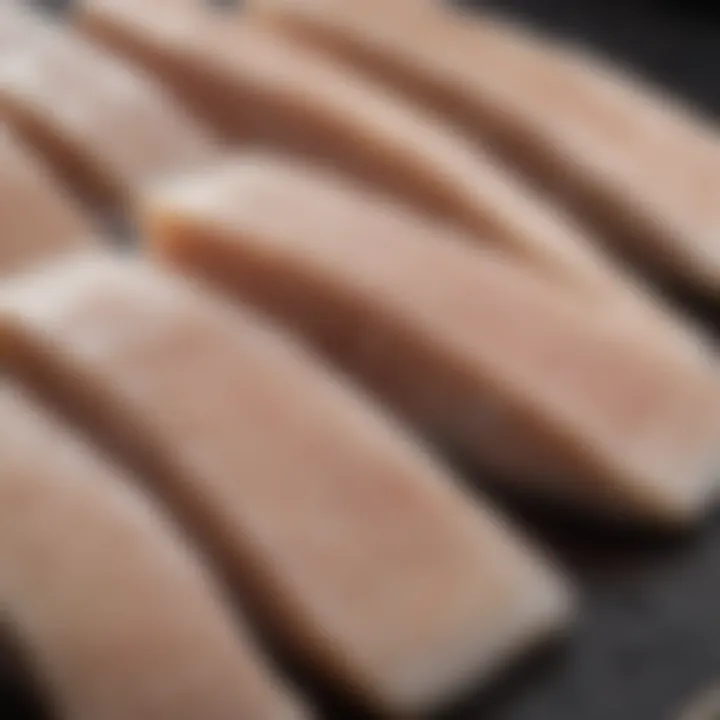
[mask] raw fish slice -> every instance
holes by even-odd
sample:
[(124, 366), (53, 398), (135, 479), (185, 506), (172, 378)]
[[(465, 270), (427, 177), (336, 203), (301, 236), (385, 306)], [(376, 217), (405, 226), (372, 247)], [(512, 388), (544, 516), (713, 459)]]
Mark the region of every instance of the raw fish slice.
[(489, 141), (504, 155), (587, 220), (608, 246), (647, 271), (684, 288), (717, 299), (720, 291), (720, 133), (718, 127), (669, 97), (574, 47), (545, 41), (507, 23), (421, 1), (397, 3), (348, 0), (254, 0), (248, 4), (266, 23), (322, 48), (372, 74), (443, 115), (485, 143)]
[(106, 205), (124, 201), (146, 182), (175, 171), (197, 167), (216, 155), (215, 145), (159, 85), (145, 75), (105, 53), (64, 27), (55, 27), (51, 21), (14, 2), (2, 2), (0, 6), (0, 114), (23, 133), (70, 184), (85, 197)]
[(479, 242), (497, 245), (592, 299), (614, 297), (620, 288), (634, 284), (593, 245), (592, 240), (470, 140), (457, 133), (454, 128), (347, 67), (337, 67), (321, 55), (250, 22), (212, 13), (201, 0), (84, 0), (78, 12), (78, 25), (91, 37), (126, 58), (143, 65), (173, 88), (178, 96), (232, 140), (250, 144), (261, 143), (317, 159), (371, 183), (430, 214), (438, 215), (468, 228)]
[(720, 392), (716, 355), (700, 344), (671, 353), (667, 337), (612, 308), (592, 313), (580, 303), (571, 303), (557, 287), (514, 263), (471, 245), (462, 238), (364, 193), (334, 177), (283, 159), (257, 155), (207, 174), (170, 183), (149, 196), (143, 224), (157, 254), (169, 264), (204, 278), (255, 304), (314, 341), (327, 355), (430, 434), (520, 484), (527, 490), (581, 501), (595, 509), (666, 522), (687, 521), (700, 515), (715, 493), (720, 457)]
[(58, 717), (80, 720), (292, 720), (308, 717), (290, 697), (242, 629), (239, 614), (233, 619), (228, 605), (185, 538), (136, 486), (134, 478), (114, 467), (5, 378), (0, 389), (0, 613), (23, 644), (40, 683)]
[(246, 313), (237, 312), (177, 279), (130, 261), (92, 259), (44, 273), (6, 290), (2, 299), (5, 357), (10, 367), (148, 479), (217, 561), (274, 638), (300, 660), (384, 710), (413, 717), (485, 681), (514, 658), (567, 623), (570, 603), (565, 583), (490, 510), (461, 489), (455, 479), (414, 442), (304, 350)]

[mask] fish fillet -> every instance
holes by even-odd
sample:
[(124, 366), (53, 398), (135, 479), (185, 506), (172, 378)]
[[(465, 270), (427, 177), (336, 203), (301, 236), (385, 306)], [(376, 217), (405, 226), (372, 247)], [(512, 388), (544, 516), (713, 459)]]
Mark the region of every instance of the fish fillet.
[(337, 67), (319, 54), (252, 23), (213, 14), (200, 0), (86, 0), (79, 4), (78, 25), (98, 42), (153, 71), (194, 109), (234, 141), (278, 147), (336, 166), (424, 210), (469, 228), (480, 241), (498, 245), (576, 289), (613, 295), (618, 287), (630, 282), (578, 227), (547, 204), (477, 145), (428, 112), (354, 72), (351, 67)]
[(631, 517), (672, 522), (694, 518), (714, 495), (719, 466), (720, 398), (716, 355), (703, 343), (673, 354), (648, 329), (613, 310), (590, 313), (545, 280), (450, 233), (343, 184), (339, 178), (272, 156), (254, 155), (227, 164), (213, 173), (179, 180), (157, 190), (146, 202), (143, 225), (161, 259), (249, 300), (313, 340), (332, 359), (356, 375), (405, 416), (437, 438), (535, 492), (547, 493)]
[(0, 276), (21, 272), (43, 262), (52, 260), (63, 254), (87, 249), (95, 244), (96, 231), (90, 219), (75, 201), (52, 176), (33, 153), (20, 142), (8, 128), (0, 123)]
[(0, 613), (22, 642), (42, 688), (59, 717), (77, 720), (281, 720), (305, 717), (246, 637), (196, 555), (176, 529), (135, 485), (134, 479), (105, 461), (95, 450), (53, 419), (12, 382), (4, 378), (0, 390)]
[(131, 261), (90, 259), (46, 272), (3, 292), (2, 309), (7, 360), (12, 368), (154, 482), (153, 486), (204, 543), (275, 638), (298, 658), (380, 708), (399, 714), (421, 712), (484, 680), (523, 651), (566, 623), (570, 604), (564, 582), (489, 510), (461, 489), (431, 457), (306, 352), (256, 320), (153, 269)]
[(105, 205), (112, 205), (125, 200), (146, 182), (176, 170), (193, 168), (208, 161), (216, 152), (215, 145), (159, 85), (146, 76), (98, 49), (65, 27), (56, 27), (50, 20), (10, 0), (0, 3), (0, 114), (30, 140), (63, 177), (85, 197)]
[(543, 40), (508, 23), (423, 2), (397, 4), (348, 0), (251, 0), (250, 9), (267, 24), (324, 49), (381, 78), (416, 101), (421, 101), (501, 152), (582, 216), (613, 250), (668, 282), (717, 299), (720, 292), (720, 205), (716, 200), (720, 181), (720, 133), (718, 127), (671, 98), (570, 45)]

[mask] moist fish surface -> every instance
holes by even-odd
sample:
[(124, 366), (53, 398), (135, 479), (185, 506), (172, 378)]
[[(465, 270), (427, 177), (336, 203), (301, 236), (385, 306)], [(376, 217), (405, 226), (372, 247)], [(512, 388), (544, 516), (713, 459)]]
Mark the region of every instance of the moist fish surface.
[(367, 702), (396, 714), (423, 712), (484, 681), (530, 647), (566, 625), (572, 602), (564, 580), (481, 500), (474, 497), (420, 445), (305, 350), (255, 318), (197, 290), (185, 282), (136, 261), (94, 258), (48, 270), (7, 289), (0, 300), (6, 362), (10, 368), (142, 475), (200, 541), (278, 644), (328, 679), (362, 695)]
[(717, 299), (720, 288), (720, 204), (716, 201), (720, 180), (720, 132), (717, 125), (660, 91), (569, 44), (541, 38), (510, 23), (428, 2), (385, 3), (378, 0), (251, 0), (249, 11), (271, 26), (349, 61), (442, 115), (493, 148), (585, 220), (607, 246), (651, 275), (675, 286)]
[(239, 611), (232, 615), (229, 604), (204, 567), (204, 561), (160, 509), (136, 485), (136, 478), (115, 466), (5, 376), (0, 384), (0, 605), (3, 620), (22, 643), (39, 686), (56, 716), (76, 720), (199, 720), (299, 720), (306, 717), (244, 631)]
[(34, 152), (0, 122), (0, 276), (21, 272), (69, 253), (87, 250), (96, 244), (96, 229), (88, 214), (51, 174)]
[(673, 352), (667, 339), (629, 313), (611, 306), (595, 311), (569, 300), (555, 285), (500, 256), (484, 250), (330, 174), (282, 158), (256, 154), (230, 162), (211, 173), (175, 181), (149, 195), (142, 224), (158, 258), (257, 305), (309, 339), (329, 357), (356, 376), (426, 433), (519, 484), (526, 492), (547, 494), (624, 516), (673, 522), (697, 517), (716, 494), (720, 416), (717, 358), (713, 349), (702, 341)]
[(22, 133), (69, 184), (86, 199), (108, 206), (124, 202), (144, 184), (168, 173), (195, 168), (215, 156), (217, 148), (206, 132), (177, 105), (161, 86), (146, 75), (95, 47), (65, 26), (58, 26), (49, 19), (11, 0), (0, 3), (0, 116)]
[(593, 245), (591, 238), (480, 147), (428, 111), (393, 92), (299, 43), (280, 36), (243, 16), (216, 15), (200, 0), (83, 0), (76, 15), (78, 27), (97, 42), (148, 69), (175, 90), (175, 95), (235, 143), (281, 148), (340, 169), (428, 213), (468, 228), (476, 241), (499, 246), (566, 285), (595, 299), (600, 292), (604, 300), (634, 281)]

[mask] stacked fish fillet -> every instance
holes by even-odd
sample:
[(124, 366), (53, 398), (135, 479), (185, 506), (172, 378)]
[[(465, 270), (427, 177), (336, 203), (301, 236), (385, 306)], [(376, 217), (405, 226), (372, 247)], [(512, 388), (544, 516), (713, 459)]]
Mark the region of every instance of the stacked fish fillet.
[[(496, 486), (576, 512), (659, 528), (700, 523), (715, 499), (720, 468), (720, 379), (714, 343), (659, 289), (671, 287), (717, 302), (720, 286), (720, 135), (708, 122), (577, 51), (426, 0), (251, 0), (243, 12), (214, 10), (197, 0), (84, 0), (63, 25), (10, 0), (0, 5), (0, 477), (0, 605), (57, 716), (81, 720), (279, 720), (317, 716), (315, 698), (302, 695), (281, 657), (377, 714), (423, 717), (495, 678), (534, 646), (568, 629), (576, 609), (572, 583), (536, 543), (453, 470), (442, 455), (460, 456)], [(114, 246), (107, 216), (127, 218), (140, 246)]]

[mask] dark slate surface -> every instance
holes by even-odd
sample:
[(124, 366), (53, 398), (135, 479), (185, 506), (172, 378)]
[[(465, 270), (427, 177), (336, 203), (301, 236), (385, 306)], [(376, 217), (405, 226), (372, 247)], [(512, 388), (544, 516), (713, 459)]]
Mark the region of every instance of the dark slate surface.
[[(580, 582), (584, 599), (582, 612), (571, 636), (556, 648), (542, 653), (491, 693), (468, 701), (443, 716), (443, 720), (677, 720), (681, 710), (696, 695), (720, 682), (720, 513), (692, 536), (659, 538), (649, 533), (622, 531), (511, 507), (551, 546)], [(670, 87), (707, 112), (720, 118), (720, 20), (716, 11), (695, 0), (598, 0), (488, 0), (464, 4), (489, 7), (530, 21), (543, 28), (580, 39), (649, 78)], [(0, 681), (0, 718), (34, 718), (33, 713), (20, 707), (8, 689), (13, 683)], [(331, 717), (346, 718), (346, 712), (334, 711)], [(65, 5), (64, 0), (49, 0), (50, 4)]]

